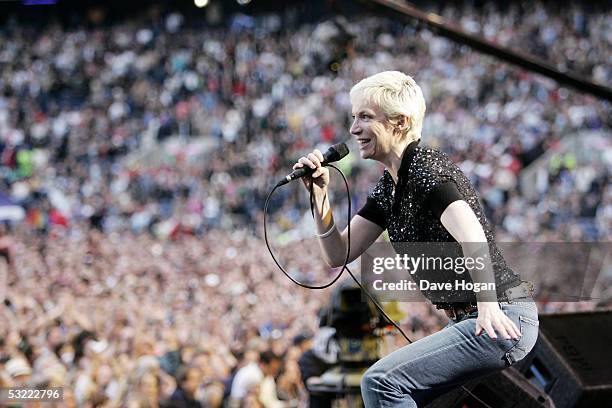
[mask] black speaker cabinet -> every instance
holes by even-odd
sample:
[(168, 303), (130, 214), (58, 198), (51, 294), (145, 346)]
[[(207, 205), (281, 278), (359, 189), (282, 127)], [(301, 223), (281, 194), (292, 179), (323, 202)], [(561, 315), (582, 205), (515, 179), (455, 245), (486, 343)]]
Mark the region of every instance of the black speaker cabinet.
[(528, 380), (551, 397), (557, 408), (583, 408), (612, 406), (612, 310), (601, 311), (559, 314), (540, 314), (539, 338), (532, 352), (516, 366)]
[(515, 368), (508, 368), (498, 373), (468, 382), (464, 386), (471, 392), (469, 393), (460, 388), (446, 394), (427, 405), (427, 408), (540, 408), (555, 408), (554, 404), (548, 395), (529, 381)]

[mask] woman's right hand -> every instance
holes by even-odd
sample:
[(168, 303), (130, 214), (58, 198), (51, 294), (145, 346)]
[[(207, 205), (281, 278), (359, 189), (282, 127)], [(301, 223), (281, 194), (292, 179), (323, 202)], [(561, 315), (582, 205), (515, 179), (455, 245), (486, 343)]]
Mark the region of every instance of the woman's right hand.
[(314, 183), (313, 188), (313, 193), (326, 193), (329, 182), (329, 172), (328, 168), (321, 166), (321, 162), (324, 160), (323, 155), (319, 150), (315, 149), (306, 156), (301, 157), (293, 167), (294, 170), (306, 166), (315, 170), (311, 175), (308, 175), (301, 178), (306, 188), (310, 191), (311, 183)]

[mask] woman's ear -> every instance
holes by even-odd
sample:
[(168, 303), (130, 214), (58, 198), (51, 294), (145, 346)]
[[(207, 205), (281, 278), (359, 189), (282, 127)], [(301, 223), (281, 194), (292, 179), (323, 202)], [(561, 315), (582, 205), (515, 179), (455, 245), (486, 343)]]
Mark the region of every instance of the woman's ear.
[(395, 126), (395, 131), (402, 134), (406, 134), (410, 130), (412, 126), (412, 122), (410, 118), (406, 116), (402, 115), (399, 115), (397, 119)]

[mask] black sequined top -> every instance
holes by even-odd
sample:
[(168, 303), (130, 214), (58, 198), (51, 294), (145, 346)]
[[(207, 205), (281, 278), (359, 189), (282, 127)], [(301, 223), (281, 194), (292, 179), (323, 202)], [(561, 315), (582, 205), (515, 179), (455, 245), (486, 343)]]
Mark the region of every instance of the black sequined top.
[[(520, 283), (520, 277), (508, 267), (495, 241), (491, 226), (487, 220), (475, 190), (463, 172), (442, 152), (430, 148), (418, 146), (419, 140), (408, 145), (404, 152), (398, 175), (398, 182), (396, 186), (391, 174), (386, 170), (368, 197), (365, 205), (357, 214), (377, 224), (388, 231), (391, 242), (456, 242), (452, 235), (446, 230), (440, 221), (440, 216), (449, 204), (457, 200), (465, 200), (473, 210), (481, 224), (488, 242), (498, 295)], [(436, 301), (431, 301), (439, 308), (447, 308), (458, 305), (454, 302), (444, 302), (444, 297), (437, 296)], [(448, 299), (457, 299), (456, 294), (448, 293)], [(471, 292), (469, 303), (475, 303), (476, 299)]]

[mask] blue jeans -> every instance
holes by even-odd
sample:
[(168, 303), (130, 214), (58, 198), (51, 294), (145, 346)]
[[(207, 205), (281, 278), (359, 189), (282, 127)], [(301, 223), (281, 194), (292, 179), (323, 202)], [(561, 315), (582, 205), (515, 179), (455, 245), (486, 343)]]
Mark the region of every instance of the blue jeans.
[(361, 380), (361, 392), (366, 408), (382, 407), (387, 408), (395, 407), (410, 408), (423, 406), (432, 400), (474, 378), (501, 370), (524, 358), (534, 346), (538, 335), (538, 314), (536, 305), (529, 297), (499, 303), (502, 310), (520, 329), (522, 336), (517, 340), (507, 340), (502, 338), (492, 339), (484, 332), (479, 336), (474, 336), (477, 311), (465, 316), (459, 321), (451, 320), (447, 326), (440, 331), (397, 350), (378, 361), (367, 370)]

